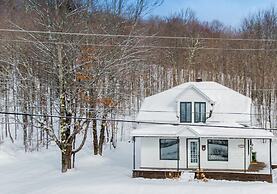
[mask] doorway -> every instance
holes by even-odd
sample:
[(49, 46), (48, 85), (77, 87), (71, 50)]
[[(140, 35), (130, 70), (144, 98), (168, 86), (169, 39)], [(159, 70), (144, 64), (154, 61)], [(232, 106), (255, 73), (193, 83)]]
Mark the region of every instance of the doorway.
[(197, 168), (199, 163), (199, 144), (198, 139), (188, 139), (188, 168)]

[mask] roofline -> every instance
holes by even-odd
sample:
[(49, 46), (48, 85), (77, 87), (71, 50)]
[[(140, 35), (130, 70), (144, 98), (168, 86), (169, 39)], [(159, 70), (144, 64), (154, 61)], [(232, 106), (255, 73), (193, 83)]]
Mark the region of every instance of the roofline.
[(213, 139), (217, 138), (221, 138), (232, 139), (272, 139), (275, 137), (251, 137), (243, 136), (239, 137), (233, 136), (226, 137), (228, 136), (200, 136), (200, 138), (215, 138)]
[(177, 137), (184, 138), (209, 138), (214, 139), (218, 138), (227, 139), (273, 139), (276, 137), (234, 137), (218, 136), (200, 136), (196, 137), (192, 136), (187, 136), (171, 135), (131, 135), (131, 137), (140, 137), (149, 138), (158, 137), (156, 138), (161, 137), (170, 137), (170, 138), (174, 137), (179, 138)]
[[(179, 133), (173, 134), (154, 134), (156, 135), (151, 134), (147, 135), (148, 134), (140, 134), (142, 135), (136, 134), (132, 134), (131, 132), (131, 137), (176, 137), (193, 138), (218, 138), (235, 139), (273, 139), (276, 137), (270, 132), (265, 130), (263, 131), (271, 133), (272, 136), (259, 136), (251, 137), (251, 135), (241, 135), (243, 136), (235, 135), (212, 135), (214, 136), (208, 135), (202, 135), (200, 134), (192, 128), (188, 126), (182, 128), (188, 130), (195, 136), (185, 136), (178, 132)], [(252, 128), (254, 130), (260, 130), (262, 129), (258, 129)], [(246, 128), (240, 128), (243, 129), (248, 129)], [(180, 128), (181, 130), (181, 127)]]
[(125, 122), (130, 122), (138, 124), (145, 124), (162, 125), (180, 126), (195, 127), (209, 127), (224, 128), (228, 128), (245, 129), (250, 129), (261, 130), (270, 131), (270, 129), (269, 129), (258, 127), (251, 126), (247, 127), (240, 126), (222, 125), (225, 123), (221, 123), (221, 125), (216, 125), (199, 123), (200, 124), (190, 123), (180, 123), (164, 122), (160, 122), (148, 120), (138, 120), (134, 121), (130, 120)]
[(177, 94), (176, 100), (180, 99), (181, 96), (189, 89), (193, 89), (209, 101), (209, 102), (214, 103), (216, 102), (213, 100), (208, 96), (204, 93), (198, 88), (194, 85), (192, 84), (191, 84), (185, 88), (184, 89), (178, 96)]
[[(172, 87), (158, 93), (145, 97), (144, 100), (148, 98), (152, 97), (156, 95), (164, 92), (168, 90), (170, 90), (174, 88), (178, 87), (184, 84), (190, 84), (183, 89), (185, 90), (190, 87), (193, 86), (198, 89), (201, 93), (203, 93), (203, 95), (207, 96), (207, 98), (211, 100), (211, 102), (215, 102), (211, 99), (210, 98), (194, 85), (194, 83), (198, 83), (200, 82), (191, 81), (187, 81), (189, 82), (185, 82), (176, 86)], [(218, 82), (214, 81), (202, 81), (202, 83), (215, 83), (220, 85), (226, 88), (227, 89), (232, 90), (234, 92), (238, 93), (238, 94), (251, 100), (251, 101), (253, 100), (249, 97), (237, 91), (222, 84)]]

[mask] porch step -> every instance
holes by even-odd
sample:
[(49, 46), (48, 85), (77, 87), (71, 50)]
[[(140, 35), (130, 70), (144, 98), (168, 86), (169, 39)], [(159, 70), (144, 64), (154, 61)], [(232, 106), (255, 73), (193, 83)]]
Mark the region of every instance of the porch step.
[(267, 165), (263, 162), (254, 162), (256, 163), (251, 163), (248, 169), (249, 172), (257, 172), (264, 169), (266, 166)]
[(273, 164), (271, 165), (272, 169), (277, 169), (277, 164)]

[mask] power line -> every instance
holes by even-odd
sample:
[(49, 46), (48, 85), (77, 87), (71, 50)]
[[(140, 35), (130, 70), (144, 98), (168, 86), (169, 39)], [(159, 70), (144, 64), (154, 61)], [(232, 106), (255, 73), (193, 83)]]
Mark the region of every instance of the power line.
[[(102, 108), (105, 110), (113, 110), (124, 111), (128, 112), (129, 111), (137, 113), (141, 112), (144, 113), (176, 113), (176, 111), (170, 111), (152, 110), (147, 110), (131, 109), (127, 109), (115, 107), (110, 107), (106, 108)], [(256, 113), (252, 113), (234, 112), (212, 112), (213, 115), (242, 115), (253, 116), (266, 115), (270, 115), (268, 114)], [(87, 107), (82, 107), (84, 108), (79, 108), (80, 110), (101, 111), (100, 107), (99, 109)], [(2, 107), (13, 108), (23, 108), (20, 106), (6, 105), (2, 105)], [(46, 105), (37, 105), (33, 106), (30, 106), (30, 108), (40, 108), (49, 107)], [(197, 113), (201, 113), (199, 112), (191, 112), (192, 114)], [(209, 112), (205, 112), (206, 115), (210, 113)], [(23, 101), (24, 100), (19, 100), (19, 102)], [(272, 115), (274, 115), (274, 113), (269, 114)], [(55, 102), (54, 100), (53, 102)], [(1, 104), (0, 106), (1, 108)]]
[(267, 129), (259, 127), (252, 127), (254, 128), (248, 127), (229, 126), (221, 125), (208, 125), (194, 124), (180, 123), (164, 122), (144, 121), (140, 121), (124, 119), (110, 119), (96, 118), (76, 117), (72, 116), (68, 117), (67, 116), (51, 115), (36, 114), (30, 113), (10, 112), (6, 112), (0, 111), (0, 114), (7, 115), (27, 116), (38, 117), (57, 118), (61, 119), (63, 118), (67, 118), (83, 120), (101, 121), (114, 122), (130, 123), (141, 124), (155, 124), (164, 125), (183, 126), (203, 127), (207, 127), (226, 128), (250, 129), (269, 130), (277, 130), (277, 129), (273, 128)]
[(139, 45), (136, 46), (128, 44), (100, 44), (88, 43), (62, 42), (42, 41), (21, 40), (1, 39), (0, 39), (1, 42), (10, 42), (23, 43), (40, 44), (44, 44), (63, 45), (68, 45), (73, 46), (71, 45), (85, 46), (104, 47), (120, 47), (148, 49), (174, 49), (193, 50), (191, 49), (198, 50), (210, 50), (229, 51), (269, 51), (276, 52), (277, 50), (277, 49), (255, 48), (233, 48), (213, 47), (192, 47), (172, 46), (159, 46), (147, 45), (143, 45), (139, 46)]
[(63, 35), (82, 36), (87, 36), (106, 37), (114, 37), (133, 38), (137, 38), (156, 39), (182, 39), (201, 40), (217, 40), (236, 41), (249, 41), (268, 42), (277, 42), (277, 40), (275, 39), (256, 39), (258, 38), (253, 39), (235, 38), (221, 38), (201, 37), (191, 37), (183, 36), (185, 37), (175, 36), (159, 36), (155, 35), (151, 36), (147, 35), (135, 35), (115, 34), (108, 34), (90, 33), (70, 32), (47, 31), (31, 30), (27, 30), (9, 29), (0, 29), (0, 32), (11, 32), (24, 33), (43, 34)]
[[(169, 111), (163, 110), (165, 111), (159, 110), (148, 110), (130, 109), (126, 109), (118, 107), (109, 107), (107, 108), (102, 108), (105, 110), (115, 110), (128, 112), (129, 111), (137, 113), (141, 112), (144, 113), (176, 113), (176, 111)], [(256, 113), (252, 113), (234, 112), (212, 112), (213, 115), (245, 115), (250, 116), (269, 115), (274, 115), (274, 113), (268, 114)], [(80, 110), (101, 111), (101, 108), (98, 109), (89, 107), (82, 107), (84, 108), (79, 108)], [(22, 108), (21, 106), (17, 105), (16, 106), (12, 105), (0, 105), (0, 107), (15, 108)], [(45, 105), (33, 105), (35, 106), (30, 106), (30, 108), (46, 108), (50, 106)], [(23, 100), (18, 100), (19, 103), (25, 101)], [(192, 112), (192, 114), (197, 113), (201, 113), (199, 112)], [(206, 115), (210, 113), (211, 112), (205, 112)], [(56, 101), (51, 101), (54, 102)]]
[[(10, 79), (0, 79), (0, 86), (3, 85), (7, 85), (7, 84), (7, 82), (11, 82), (13, 83), (8, 83), (9, 84), (11, 84), (18, 81), (35, 81), (32, 79), (24, 79), (16, 78), (16, 80)], [(239, 89), (239, 91), (276, 91), (277, 93), (277, 88), (257, 88), (253, 89), (252, 88), (248, 89)], [(59, 88), (59, 86), (52, 86), (46, 83), (38, 83), (44, 86), (48, 86), (52, 88)], [(225, 90), (223, 89), (204, 89), (207, 90)], [(101, 89), (106, 87), (99, 87), (99, 86), (97, 87), (93, 86), (93, 88), (97, 88)], [(234, 90), (234, 91), (238, 92), (235, 90)]]
[[(234, 112), (212, 112), (212, 114), (221, 115), (246, 115), (250, 116), (255, 115), (263, 115), (265, 114), (257, 113), (250, 113)], [(176, 113), (176, 111), (166, 111), (150, 110), (140, 110), (136, 112), (142, 112), (157, 113), (174, 113), (172, 112)], [(197, 113), (202, 113), (200, 112), (191, 112), (192, 114)], [(205, 114), (209, 114), (209, 112), (205, 112)], [(270, 114), (272, 115), (275, 113)]]

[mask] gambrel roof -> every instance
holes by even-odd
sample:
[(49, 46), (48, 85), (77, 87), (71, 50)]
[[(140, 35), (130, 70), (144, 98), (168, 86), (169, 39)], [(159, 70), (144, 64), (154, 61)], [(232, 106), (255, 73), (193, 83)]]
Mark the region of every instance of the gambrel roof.
[(208, 82), (188, 82), (177, 86), (162, 92), (146, 98), (142, 104), (140, 111), (137, 117), (137, 121), (146, 121), (161, 122), (178, 123), (178, 114), (177, 109), (180, 96), (181, 96), (189, 90), (194, 90), (201, 96), (206, 99), (208, 103), (214, 104), (212, 117), (207, 120), (207, 122), (214, 122), (237, 123), (250, 124), (251, 104), (251, 99), (231, 89), (220, 84), (215, 82), (210, 81)]

